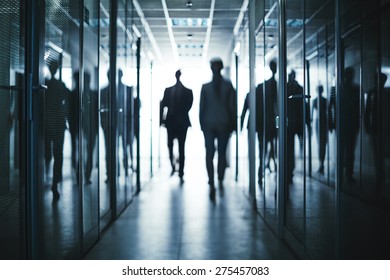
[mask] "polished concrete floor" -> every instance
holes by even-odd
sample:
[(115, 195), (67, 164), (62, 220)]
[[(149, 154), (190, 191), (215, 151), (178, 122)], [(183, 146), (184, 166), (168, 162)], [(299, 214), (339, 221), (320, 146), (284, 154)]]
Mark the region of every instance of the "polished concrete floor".
[(85, 259), (135, 259), (184, 260), (197, 259), (202, 260), (225, 259), (296, 259), (296, 256), (283, 241), (279, 240), (252, 208), (243, 188), (236, 183), (228, 170), (223, 188), (217, 187), (215, 193), (211, 192), (207, 183), (206, 173), (203, 160), (191, 160), (186, 166), (185, 182), (181, 184), (176, 174), (171, 177), (167, 168), (162, 168), (150, 183), (146, 184), (141, 192), (115, 222), (102, 234), (102, 239), (86, 254)]

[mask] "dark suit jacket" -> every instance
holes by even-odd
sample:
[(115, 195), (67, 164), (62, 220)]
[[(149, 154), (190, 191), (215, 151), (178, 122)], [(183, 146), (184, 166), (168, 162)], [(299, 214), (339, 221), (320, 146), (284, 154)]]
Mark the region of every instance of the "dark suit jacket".
[[(176, 129), (188, 128), (191, 125), (188, 113), (192, 106), (193, 100), (193, 95), (192, 90), (187, 88), (180, 82), (177, 82), (174, 86), (166, 88), (164, 92), (164, 96), (160, 104), (160, 124), (164, 124), (169, 130), (171, 128)], [(168, 109), (165, 118), (164, 115), (164, 110), (165, 106)]]
[(216, 92), (213, 80), (209, 83), (203, 85), (201, 91), (199, 114), (200, 125), (203, 131), (210, 129), (216, 129), (220, 131), (232, 132), (237, 129), (236, 108), (236, 92), (231, 83), (231, 82), (226, 80), (221, 77), (220, 86), (220, 95)]
[[(256, 132), (261, 133), (263, 132), (264, 122), (264, 114), (263, 109), (264, 111), (263, 100), (263, 84), (259, 84), (256, 88), (256, 98), (255, 96), (256, 102)], [(246, 113), (249, 109), (249, 104), (250, 94), (249, 92), (246, 96), (243, 107), (241, 115), (241, 130), (243, 127), (243, 125)], [(248, 121), (247, 127), (249, 130), (249, 118)]]

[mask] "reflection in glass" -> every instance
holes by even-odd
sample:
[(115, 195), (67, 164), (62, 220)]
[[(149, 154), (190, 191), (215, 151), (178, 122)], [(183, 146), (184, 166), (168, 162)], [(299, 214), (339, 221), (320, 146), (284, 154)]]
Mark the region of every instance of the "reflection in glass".
[(48, 66), (50, 74), (50, 78), (45, 83), (47, 87), (45, 98), (45, 170), (47, 178), (51, 176), (51, 189), (53, 193), (53, 200), (58, 200), (60, 196), (58, 189), (58, 184), (62, 181), (62, 177), (64, 140), (66, 125), (66, 121), (68, 117), (69, 111), (68, 111), (70, 91), (61, 80), (57, 79), (55, 76), (59, 68), (59, 61), (53, 60), (48, 62)]
[(312, 112), (312, 117), (313, 115), (315, 125), (316, 137), (318, 145), (318, 153), (319, 165), (317, 173), (324, 175), (325, 166), (324, 165), (327, 140), (327, 99), (323, 95), (324, 89), (323, 85), (318, 85), (316, 89), (317, 93), (317, 97), (313, 99)]
[(38, 142), (43, 144), (38, 146), (43, 151), (37, 151), (41, 158), (37, 162), (44, 162), (43, 166), (38, 165), (38, 177), (44, 179), (39, 188), (39, 226), (40, 232), (37, 256), (46, 259), (71, 257), (77, 255), (80, 246), (79, 233), (80, 226), (78, 193), (77, 150), (74, 145), (80, 142), (80, 137), (75, 131), (78, 127), (75, 121), (76, 116), (69, 116), (73, 111), (80, 109), (71, 106), (77, 106), (78, 95), (70, 91), (78, 87), (73, 84), (72, 69), (79, 69), (79, 30), (78, 20), (79, 2), (75, 0), (66, 1), (45, 1), (45, 17), (40, 18), (45, 21), (44, 49), (40, 50), (44, 55), (45, 63), (40, 65), (41, 69), (45, 69), (47, 76), (46, 82), (47, 90), (42, 91), (40, 103), (36, 109), (41, 115), (41, 122), (38, 129)]
[(1, 14), (0, 33), (2, 37), (0, 41), (0, 249), (0, 259), (23, 259), (27, 256), (25, 239), (26, 241), (26, 198), (25, 173), (26, 155), (25, 124), (22, 117), (25, 92), (24, 84), (25, 74), (25, 51), (24, 47), (26, 30), (25, 17), (23, 6), (25, 1), (13, 0), (11, 1), (0, 1), (0, 8)]
[(99, 38), (98, 33), (99, 29), (97, 25), (92, 25), (91, 22), (96, 22), (99, 17), (99, 5), (95, 0), (84, 1), (84, 12), (86, 15), (84, 22), (83, 43), (84, 47), (83, 58), (83, 63), (84, 71), (83, 76), (82, 103), (81, 107), (82, 115), (81, 121), (82, 129), (82, 169), (83, 181), (82, 196), (83, 228), (84, 234), (83, 238), (84, 250), (86, 250), (89, 244), (97, 240), (97, 231), (99, 216), (98, 195), (99, 191), (99, 163), (98, 152), (100, 144), (98, 140), (99, 118), (99, 102), (98, 98), (99, 78), (98, 72), (99, 60)]

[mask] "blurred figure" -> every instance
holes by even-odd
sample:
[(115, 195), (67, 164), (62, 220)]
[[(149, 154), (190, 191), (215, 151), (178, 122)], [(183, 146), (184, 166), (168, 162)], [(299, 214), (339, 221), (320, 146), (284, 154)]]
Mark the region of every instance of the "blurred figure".
[[(179, 151), (179, 176), (182, 183), (183, 181), (185, 157), (185, 141), (188, 128), (191, 124), (189, 118), (188, 113), (192, 106), (193, 100), (193, 95), (192, 90), (185, 87), (180, 81), (181, 71), (179, 70), (175, 72), (176, 84), (173, 86), (165, 89), (163, 98), (160, 104), (160, 125), (163, 125), (167, 128), (169, 156), (172, 169), (171, 174), (172, 176), (176, 170), (175, 165), (176, 162), (174, 157), (173, 148), (173, 143), (174, 139), (178, 139)], [(164, 117), (164, 108), (168, 109)]]
[(142, 105), (140, 100), (138, 96), (134, 96), (134, 92), (132, 95), (132, 107), (131, 107), (133, 111), (132, 120), (131, 124), (134, 126), (134, 130), (131, 132), (129, 142), (130, 147), (131, 167), (133, 171), (137, 171), (137, 167), (134, 167), (134, 162), (136, 162), (136, 160), (134, 157), (134, 138), (137, 142), (138, 141), (139, 133), (140, 133), (139, 129), (140, 115), (140, 110)]
[(317, 172), (323, 175), (324, 173), (324, 163), (326, 150), (327, 138), (328, 129), (327, 128), (327, 99), (322, 96), (324, 89), (322, 85), (318, 85), (317, 88), (317, 92), (318, 96), (313, 100), (312, 114), (313, 116), (314, 111), (317, 111), (317, 119), (315, 123), (317, 138), (319, 146), (318, 149), (318, 153), (320, 164), (319, 168)]
[[(133, 106), (135, 106), (134, 102), (133, 93), (133, 87), (131, 86), (126, 86), (125, 88), (126, 100), (126, 134), (127, 132), (126, 143), (124, 153), (124, 165), (126, 176), (128, 173), (128, 168), (130, 167), (130, 169), (133, 170), (133, 149), (134, 133), (133, 129), (134, 125), (134, 116), (132, 116), (134, 110)], [(129, 161), (128, 150), (129, 149), (130, 157), (131, 163), (130, 161), (130, 166), (129, 166)]]
[(332, 86), (330, 91), (329, 98), (329, 102), (327, 110), (328, 126), (329, 132), (331, 133), (336, 130), (336, 90), (335, 86)]
[[(380, 121), (383, 115), (383, 102), (384, 96), (388, 96), (388, 92), (385, 92), (385, 85), (387, 80), (387, 76), (383, 73), (379, 73), (379, 80), (376, 74), (376, 86), (367, 93), (367, 97), (365, 106), (364, 121), (365, 128), (370, 137), (374, 151), (374, 155), (376, 176), (376, 193), (377, 197), (381, 196), (385, 185), (385, 167), (383, 151), (383, 129), (381, 129), (382, 124)], [(377, 85), (379, 82), (379, 88)]]
[[(287, 91), (288, 98), (287, 105), (287, 116), (288, 120), (287, 133), (287, 181), (290, 185), (292, 183), (293, 173), (295, 166), (295, 136), (298, 136), (299, 140), (300, 151), (303, 152), (304, 119), (304, 108), (308, 117), (310, 112), (309, 107), (306, 101), (304, 101), (303, 91), (303, 87), (296, 81), (296, 72), (292, 69), (288, 76)], [(309, 118), (307, 117), (306, 120), (306, 125), (309, 125)]]
[(104, 137), (105, 152), (106, 170), (106, 183), (110, 181), (111, 172), (110, 153), (111, 155), (110, 148), (110, 71), (107, 72), (108, 83), (106, 87), (101, 90), (100, 103), (100, 110), (99, 108), (100, 114), (101, 126), (103, 131)]
[(85, 169), (85, 184), (91, 184), (91, 174), (93, 166), (93, 155), (95, 147), (98, 130), (97, 122), (98, 118), (97, 111), (98, 113), (98, 104), (97, 93), (90, 88), (91, 78), (89, 73), (85, 72), (84, 75), (83, 103), (83, 130), (86, 143), (86, 151), (87, 155)]
[(69, 100), (69, 115), (68, 119), (69, 129), (71, 136), (71, 146), (72, 150), (71, 154), (72, 166), (75, 172), (76, 178), (77, 181), (79, 179), (78, 164), (79, 160), (78, 155), (79, 151), (78, 147), (79, 135), (79, 112), (80, 108), (79, 89), (79, 75), (81, 74), (77, 70), (73, 75), (74, 84), (74, 88), (71, 92)]
[[(119, 138), (121, 138), (122, 149), (123, 153), (122, 163), (124, 164), (125, 175), (127, 175), (128, 171), (126, 167), (127, 165), (127, 156), (128, 158), (126, 147), (126, 142), (127, 142), (126, 138), (128, 136), (125, 132), (126, 128), (125, 117), (126, 107), (125, 109), (126, 102), (125, 98), (126, 94), (126, 87), (122, 81), (124, 75), (122, 70), (118, 68), (118, 81), (116, 101), (117, 121), (117, 126), (118, 136), (117, 141), (119, 142)], [(121, 168), (119, 166), (117, 169), (117, 174), (120, 175)], [(119, 143), (118, 147), (119, 149)]]
[(341, 106), (340, 115), (340, 129), (341, 151), (343, 170), (345, 173), (346, 179), (348, 183), (354, 183), (357, 181), (353, 178), (353, 174), (355, 155), (355, 150), (359, 127), (360, 118), (359, 113), (359, 97), (360, 91), (358, 85), (354, 83), (354, 79), (355, 73), (353, 67), (347, 67), (344, 71), (344, 81), (342, 87), (340, 100)]
[(59, 61), (49, 61), (48, 65), (51, 76), (50, 80), (46, 81), (47, 90), (45, 96), (45, 161), (46, 171), (47, 173), (50, 166), (51, 157), (54, 157), (52, 187), (51, 187), (53, 194), (53, 199), (57, 200), (60, 196), (58, 189), (58, 184), (62, 179), (63, 155), (64, 135), (66, 127), (66, 122), (69, 112), (69, 101), (70, 91), (68, 90), (63, 82), (55, 78), (56, 73), (59, 68)]
[(223, 69), (223, 61), (219, 58), (215, 58), (210, 61), (210, 66), (213, 74), (212, 81), (202, 86), (200, 100), (200, 108), (199, 115), (201, 128), (204, 134), (206, 150), (206, 166), (209, 180), (209, 184), (213, 190), (214, 188), (214, 168), (213, 161), (215, 150), (215, 140), (217, 140), (218, 154), (218, 178), (221, 188), (224, 177), (227, 164), (226, 155), (226, 150), (230, 134), (236, 129), (236, 93), (231, 83), (223, 78), (220, 71)]
[[(269, 67), (272, 73), (271, 78), (266, 81), (265, 84), (264, 108), (265, 112), (265, 150), (268, 157), (266, 166), (271, 172), (270, 164), (272, 158), (275, 170), (275, 172), (277, 168), (276, 161), (276, 149), (277, 145), (276, 141), (277, 135), (277, 131), (275, 121), (277, 114), (277, 84), (275, 79), (275, 75), (277, 71), (277, 62), (273, 60), (269, 63)], [(267, 149), (269, 145), (269, 150)]]
[[(259, 151), (259, 161), (258, 178), (258, 182), (261, 186), (262, 182), (263, 172), (263, 158), (264, 158), (263, 154), (264, 120), (264, 99), (263, 90), (264, 84), (259, 84), (256, 88), (255, 94), (256, 94), (255, 101), (256, 99), (256, 131), (258, 139)], [(241, 114), (241, 120), (240, 124), (241, 130), (243, 129), (244, 121), (246, 113), (249, 109), (250, 92), (246, 96)], [(249, 131), (249, 123), (250, 125), (249, 116), (247, 127)]]

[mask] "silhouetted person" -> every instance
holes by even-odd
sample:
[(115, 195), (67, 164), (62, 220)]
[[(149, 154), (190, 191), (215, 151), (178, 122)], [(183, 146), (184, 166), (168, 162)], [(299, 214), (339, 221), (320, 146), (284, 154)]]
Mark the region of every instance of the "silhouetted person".
[[(297, 135), (299, 139), (301, 153), (303, 149), (304, 117), (304, 102), (305, 104), (306, 115), (309, 116), (309, 108), (306, 101), (304, 101), (303, 90), (302, 86), (296, 81), (296, 74), (294, 70), (292, 70), (288, 76), (287, 91), (288, 98), (287, 105), (287, 115), (288, 119), (287, 132), (287, 182), (292, 184), (293, 171), (295, 168), (295, 136)], [(306, 118), (307, 124), (310, 118)]]
[(142, 105), (140, 100), (138, 96), (134, 97), (134, 94), (133, 97), (133, 116), (133, 120), (132, 124), (134, 125), (134, 130), (131, 135), (131, 143), (130, 147), (131, 147), (130, 151), (131, 161), (131, 165), (134, 171), (134, 162), (136, 161), (134, 158), (134, 152), (133, 147), (134, 140), (135, 138), (138, 142), (139, 141), (138, 138), (140, 130), (139, 131), (140, 114), (140, 110)]
[[(275, 78), (275, 74), (277, 71), (277, 66), (276, 61), (272, 60), (269, 65), (272, 75), (265, 83), (264, 110), (265, 108), (265, 146), (266, 156), (268, 153), (268, 157), (267, 161), (266, 166), (271, 172), (270, 165), (271, 159), (273, 159), (275, 170), (276, 168), (276, 159), (275, 161), (276, 153), (276, 147), (277, 145), (276, 140), (277, 136), (277, 132), (275, 124), (275, 119), (277, 115), (277, 84)], [(267, 149), (269, 145), (269, 150)]]
[(223, 78), (220, 71), (223, 69), (223, 61), (219, 58), (215, 58), (210, 61), (210, 64), (213, 75), (212, 81), (202, 86), (200, 100), (200, 122), (201, 128), (204, 134), (206, 150), (206, 166), (210, 185), (214, 190), (214, 170), (213, 161), (215, 150), (215, 139), (218, 143), (218, 166), (217, 170), (218, 174), (218, 178), (221, 187), (224, 177), (227, 163), (226, 156), (226, 150), (230, 134), (236, 129), (236, 93), (231, 83)]
[(79, 151), (78, 147), (79, 135), (79, 113), (80, 109), (79, 88), (79, 73), (78, 71), (73, 74), (74, 86), (73, 90), (71, 92), (69, 100), (69, 115), (68, 119), (69, 129), (71, 136), (71, 146), (72, 150), (71, 152), (72, 168), (74, 169), (76, 176), (77, 181), (78, 179), (78, 167), (79, 157), (78, 155)]
[[(264, 99), (263, 90), (264, 84), (259, 84), (256, 88), (255, 94), (256, 106), (256, 131), (258, 139), (259, 151), (259, 158), (258, 181), (260, 185), (262, 181), (263, 159), (263, 154), (264, 120)], [(241, 115), (241, 130), (243, 129), (243, 125), (246, 113), (249, 109), (250, 92), (246, 96), (243, 107)], [(249, 130), (250, 121), (248, 117), (248, 123), (247, 127)]]
[(104, 137), (105, 152), (106, 170), (106, 182), (110, 181), (111, 172), (110, 153), (111, 155), (110, 148), (110, 93), (110, 74), (108, 70), (107, 74), (108, 80), (108, 85), (104, 88), (101, 90), (100, 103), (100, 112), (101, 126), (103, 131)]
[(51, 76), (50, 80), (46, 81), (47, 90), (45, 96), (45, 154), (46, 170), (48, 170), (52, 156), (54, 157), (52, 186), (53, 198), (59, 199), (58, 184), (62, 179), (64, 133), (66, 128), (66, 119), (69, 113), (68, 106), (70, 92), (62, 81), (58, 80), (54, 77), (59, 67), (59, 63), (56, 61), (50, 61), (48, 65)]
[[(383, 96), (390, 94), (387, 91), (385, 94), (385, 84), (387, 80), (387, 76), (383, 73), (379, 73), (379, 80), (376, 80), (376, 86), (369, 91), (368, 93), (365, 107), (364, 120), (365, 129), (370, 136), (374, 151), (375, 166), (376, 174), (376, 191), (377, 196), (380, 196), (385, 184), (385, 177), (383, 148), (383, 131), (382, 127), (383, 109), (385, 105)], [(379, 82), (379, 88), (377, 85)]]
[[(181, 71), (179, 70), (175, 72), (176, 82), (174, 86), (166, 88), (164, 92), (164, 96), (160, 104), (160, 125), (164, 125), (167, 129), (169, 156), (172, 169), (171, 176), (175, 171), (175, 160), (173, 152), (173, 145), (174, 139), (178, 139), (179, 151), (179, 175), (181, 182), (183, 181), (185, 157), (185, 141), (188, 128), (191, 124), (189, 118), (188, 113), (192, 106), (193, 100), (193, 95), (192, 90), (185, 87), (180, 81)], [(167, 108), (166, 116), (164, 119), (164, 108)]]
[(313, 104), (312, 111), (317, 110), (317, 119), (315, 123), (317, 138), (319, 146), (318, 149), (318, 154), (320, 162), (319, 168), (317, 172), (324, 175), (324, 163), (326, 150), (327, 136), (328, 131), (327, 126), (327, 99), (322, 96), (324, 89), (322, 85), (318, 85), (317, 90), (318, 96), (313, 100)]
[(327, 110), (328, 126), (329, 132), (333, 133), (333, 130), (336, 130), (336, 90), (335, 86), (332, 86), (331, 89), (329, 97), (329, 102)]
[(134, 106), (135, 106), (134, 102), (133, 93), (133, 88), (132, 86), (130, 87), (125, 87), (126, 99), (126, 134), (127, 132), (126, 143), (124, 153), (124, 166), (126, 174), (127, 176), (128, 172), (129, 164), (128, 148), (129, 148), (130, 156), (131, 164), (130, 162), (130, 167), (133, 171), (133, 148), (134, 132), (133, 127), (134, 129), (134, 118), (132, 115), (134, 111), (133, 105)]
[(85, 72), (84, 75), (83, 103), (83, 130), (86, 143), (86, 156), (85, 175), (85, 184), (91, 184), (91, 174), (93, 166), (93, 154), (96, 142), (97, 135), (98, 129), (97, 123), (98, 117), (97, 113), (98, 111), (98, 102), (97, 93), (91, 89), (90, 85), (91, 81), (90, 73)]
[[(126, 131), (125, 122), (125, 114), (126, 110), (125, 105), (125, 101), (126, 87), (123, 83), (122, 81), (123, 77), (123, 72), (120, 68), (118, 71), (118, 81), (116, 102), (117, 120), (118, 142), (120, 137), (122, 140), (121, 145), (122, 143), (123, 156), (122, 161), (124, 164), (125, 173), (127, 176), (127, 170), (125, 167), (128, 165), (125, 163), (127, 160), (126, 143), (126, 139), (127, 135), (125, 135), (125, 129)], [(118, 176), (120, 173), (120, 168), (118, 168), (117, 170)]]
[(344, 70), (344, 81), (342, 87), (340, 100), (341, 104), (340, 135), (341, 147), (342, 161), (345, 174), (348, 183), (354, 183), (353, 173), (355, 156), (355, 150), (360, 121), (359, 112), (359, 86), (354, 83), (354, 76), (355, 74), (353, 68), (349, 67)]

